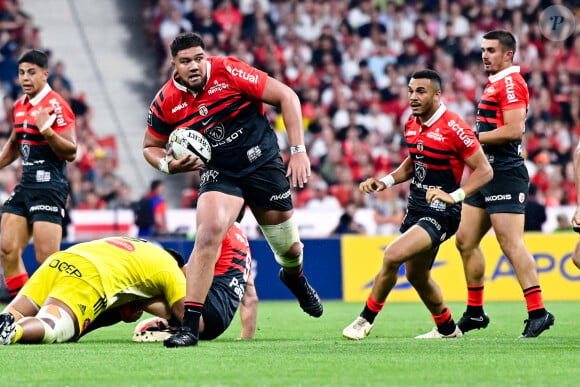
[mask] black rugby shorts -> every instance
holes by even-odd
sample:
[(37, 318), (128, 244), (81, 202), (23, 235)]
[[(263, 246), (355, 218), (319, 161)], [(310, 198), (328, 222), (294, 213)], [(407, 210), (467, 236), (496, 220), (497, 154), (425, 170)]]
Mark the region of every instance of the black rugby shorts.
[(39, 221), (44, 221), (56, 224), (61, 225), (64, 217), (66, 202), (68, 191), (63, 192), (52, 189), (37, 189), (25, 188), (18, 184), (13, 193), (6, 201), (2, 209), (2, 213), (10, 213), (25, 217), (27, 218), (29, 224)]
[(494, 175), (492, 180), (478, 192), (465, 200), (465, 203), (476, 207), (485, 209), (488, 214), (501, 213), (511, 213), (524, 214), (528, 200), (529, 188), (529, 178), (526, 166), (522, 165), (516, 168), (500, 171), (494, 171)]
[(437, 247), (456, 233), (459, 225), (460, 217), (454, 213), (448, 212), (425, 211), (417, 210), (409, 210), (405, 216), (401, 225), (400, 230), (401, 234), (405, 232), (414, 225), (417, 225), (426, 230), (430, 237), (432, 242), (432, 247)]
[[(240, 304), (238, 296), (233, 293), (224, 282), (224, 278), (220, 278), (219, 285), (214, 282), (211, 287), (207, 295), (202, 312), (204, 324), (204, 331), (200, 333), (200, 340), (211, 340), (216, 338), (222, 334), (230, 325)], [(242, 274), (240, 271), (239, 276), (239, 281), (241, 281)]]
[(268, 210), (285, 211), (293, 210), (293, 206), (290, 191), (290, 184), (286, 174), (286, 168), (280, 156), (278, 156), (247, 175), (240, 177), (234, 177), (228, 176), (214, 169), (208, 168), (204, 169), (201, 174), (200, 195), (206, 192), (213, 191), (217, 191), (243, 198), (249, 207), (257, 207)]

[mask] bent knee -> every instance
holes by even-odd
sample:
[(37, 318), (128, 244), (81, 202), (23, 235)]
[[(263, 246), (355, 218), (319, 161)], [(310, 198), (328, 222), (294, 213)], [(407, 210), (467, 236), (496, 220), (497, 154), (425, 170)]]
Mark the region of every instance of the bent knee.
[(282, 256), (286, 259), (296, 259), (300, 257), (302, 253), (303, 247), (302, 243), (300, 242), (294, 242), (288, 249), (287, 251), (282, 254)]
[(477, 248), (479, 244), (479, 243), (476, 239), (467, 237), (462, 234), (457, 234), (456, 237), (455, 241), (455, 245), (457, 249), (460, 253), (471, 251)]
[(429, 281), (429, 277), (428, 273), (427, 273), (406, 272), (406, 277), (408, 281), (415, 289), (419, 289), (423, 288), (428, 285)]

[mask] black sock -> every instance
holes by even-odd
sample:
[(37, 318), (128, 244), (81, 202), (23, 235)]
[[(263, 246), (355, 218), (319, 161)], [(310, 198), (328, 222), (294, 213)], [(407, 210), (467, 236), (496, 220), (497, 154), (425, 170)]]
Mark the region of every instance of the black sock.
[(287, 282), (293, 284), (299, 285), (303, 285), (305, 282), (305, 278), (302, 270), (297, 274), (293, 274), (289, 273), (285, 270), (283, 270), (283, 274)]
[(366, 304), (363, 310), (360, 315), (360, 316), (364, 318), (371, 324), (373, 324), (375, 319), (378, 314), (378, 312), (371, 311)]
[(442, 334), (444, 335), (448, 335), (452, 334), (455, 330), (456, 329), (456, 325), (453, 319), (443, 323), (442, 324), (437, 326), (438, 331)]
[(543, 317), (547, 312), (545, 308), (540, 308), (542, 309), (538, 309), (531, 311), (528, 312), (529, 319), (535, 319)]
[(199, 324), (202, 311), (204, 305), (200, 303), (190, 302), (185, 302), (185, 311), (182, 326), (189, 328), (195, 337), (198, 338), (199, 336)]
[(483, 306), (476, 306), (468, 305), (466, 309), (466, 313), (470, 316), (476, 317), (481, 316), (484, 314)]

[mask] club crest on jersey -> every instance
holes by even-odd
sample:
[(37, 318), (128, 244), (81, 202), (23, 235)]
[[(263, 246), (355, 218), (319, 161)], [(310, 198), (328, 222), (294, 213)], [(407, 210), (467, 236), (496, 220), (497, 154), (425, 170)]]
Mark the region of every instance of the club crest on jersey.
[(419, 142), (418, 140), (417, 147), (417, 151), (419, 152), (423, 152), (424, 148), (424, 144), (422, 140), (420, 140)]
[(421, 162), (415, 162), (414, 165), (415, 172), (415, 176), (419, 182), (423, 182), (426, 176), (427, 170), (427, 165)]
[(219, 122), (213, 126), (212, 127), (205, 130), (204, 133), (207, 137), (217, 142), (219, 142), (223, 140), (225, 136), (225, 130), (224, 126), (220, 123)]
[(208, 115), (209, 112), (207, 107), (203, 104), (199, 106), (198, 110), (200, 115), (204, 117)]
[(23, 161), (27, 161), (29, 157), (30, 153), (30, 144), (26, 141), (24, 141), (21, 145), (21, 157)]
[(525, 201), (525, 195), (522, 191), (521, 193), (520, 191), (518, 199), (520, 203), (524, 203)]

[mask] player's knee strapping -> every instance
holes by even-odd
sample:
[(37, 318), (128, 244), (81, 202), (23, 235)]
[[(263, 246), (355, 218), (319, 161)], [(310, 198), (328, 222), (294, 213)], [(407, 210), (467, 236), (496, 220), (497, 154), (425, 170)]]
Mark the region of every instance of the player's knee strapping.
[[(55, 342), (60, 343), (68, 341), (74, 336), (75, 332), (74, 322), (70, 315), (63, 309), (55, 305), (48, 305), (42, 307), (36, 316), (40, 320), (44, 327), (45, 334), (42, 343), (50, 344)], [(54, 323), (54, 327), (53, 327), (45, 320), (49, 320)]]
[[(261, 225), (260, 227), (265, 237), (274, 253), (276, 261), (283, 267), (296, 267), (301, 265), (303, 256), (302, 251), (302, 247), (299, 236), (297, 227), (292, 217), (279, 225)], [(292, 247), (296, 243), (300, 244), (300, 254), (295, 256), (290, 256), (290, 251)]]

